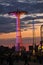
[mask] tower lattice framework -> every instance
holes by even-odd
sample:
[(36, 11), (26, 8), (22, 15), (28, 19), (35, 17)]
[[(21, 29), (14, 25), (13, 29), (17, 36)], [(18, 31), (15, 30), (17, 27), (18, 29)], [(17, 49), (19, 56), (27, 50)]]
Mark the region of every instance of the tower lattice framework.
[(19, 10), (11, 12), (8, 13), (8, 14), (17, 16), (16, 17), (16, 42), (15, 47), (16, 45), (16, 51), (19, 51), (20, 50), (20, 46), (21, 48), (23, 44), (22, 43), (21, 31), (20, 24), (20, 16), (23, 14), (27, 14), (27, 12), (25, 11), (17, 11)]

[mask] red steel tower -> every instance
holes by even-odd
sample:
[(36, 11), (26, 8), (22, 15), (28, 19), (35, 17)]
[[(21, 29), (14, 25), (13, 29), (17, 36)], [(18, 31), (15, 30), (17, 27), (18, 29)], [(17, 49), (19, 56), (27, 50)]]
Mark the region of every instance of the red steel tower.
[(20, 24), (20, 16), (23, 14), (27, 14), (27, 12), (25, 11), (21, 11), (17, 10), (18, 11), (9, 12), (8, 14), (17, 16), (16, 17), (16, 41), (15, 48), (16, 46), (16, 51), (18, 51), (23, 44), (22, 43), (21, 31)]

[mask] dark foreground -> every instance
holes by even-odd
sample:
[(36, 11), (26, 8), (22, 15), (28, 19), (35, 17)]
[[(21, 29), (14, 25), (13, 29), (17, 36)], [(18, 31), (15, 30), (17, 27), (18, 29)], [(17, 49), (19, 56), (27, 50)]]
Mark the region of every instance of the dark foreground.
[[(14, 62), (14, 64), (12, 65), (24, 65), (24, 62), (18, 61), (20, 62)], [(43, 64), (31, 62), (29, 62), (29, 65), (43, 65)], [(0, 64), (1, 65), (10, 65), (5, 62), (2, 64)]]
[(0, 48), (0, 65), (43, 65), (43, 53), (40, 52), (42, 51), (36, 52), (33, 54), (33, 51), (25, 51), (27, 50), (23, 47), (19, 50), (21, 51), (16, 51), (14, 46), (12, 49), (6, 48), (8, 47), (4, 48), (2, 45)]

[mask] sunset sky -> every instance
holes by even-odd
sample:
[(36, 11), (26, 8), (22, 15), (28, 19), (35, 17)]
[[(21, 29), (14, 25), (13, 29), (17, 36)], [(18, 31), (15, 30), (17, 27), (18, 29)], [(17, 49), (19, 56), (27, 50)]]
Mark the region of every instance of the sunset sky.
[[(38, 38), (39, 37), (40, 39), (40, 28), (42, 24), (43, 26), (43, 0), (0, 0), (0, 45), (2, 43), (1, 40), (3, 41), (4, 38), (4, 40), (7, 39), (12, 39), (16, 38), (16, 16), (12, 15), (14, 16), (8, 14), (9, 12), (16, 11), (18, 9), (21, 11), (25, 11), (29, 13), (25, 15), (21, 15), (20, 19), (21, 27), (21, 34), (22, 38), (32, 38), (33, 36), (33, 21), (34, 23), (34, 28), (35, 32), (34, 30), (35, 34), (34, 36)], [(6, 42), (7, 42), (7, 41), (6, 40)], [(4, 43), (3, 42), (3, 44), (4, 44)]]

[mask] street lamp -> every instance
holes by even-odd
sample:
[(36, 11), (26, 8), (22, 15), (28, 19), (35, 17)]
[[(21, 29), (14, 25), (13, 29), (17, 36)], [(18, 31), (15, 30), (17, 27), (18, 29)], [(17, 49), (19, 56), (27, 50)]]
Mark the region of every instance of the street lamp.
[(35, 40), (35, 28), (34, 24), (35, 24), (33, 19), (33, 54), (35, 54), (35, 45), (36, 47)]

